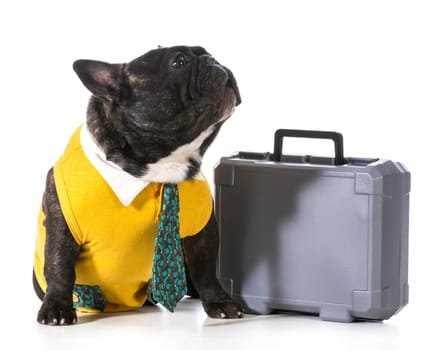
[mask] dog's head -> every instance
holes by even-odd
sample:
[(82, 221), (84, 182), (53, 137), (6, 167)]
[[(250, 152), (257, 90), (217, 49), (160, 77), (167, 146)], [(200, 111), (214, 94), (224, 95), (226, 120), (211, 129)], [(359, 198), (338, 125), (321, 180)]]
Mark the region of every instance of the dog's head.
[(74, 63), (74, 69), (83, 83), (93, 94), (88, 109), (87, 122), (88, 128), (95, 141), (105, 153), (108, 160), (112, 161), (134, 176), (144, 177), (157, 182), (179, 182), (196, 175), (200, 167), (201, 157), (215, 137), (224, 121), (232, 114), (234, 107), (241, 102), (239, 91), (234, 77), (230, 70), (216, 61), (205, 49), (198, 47), (177, 46), (177, 47), (155, 49), (125, 64), (111, 64), (104, 62), (88, 60), (79, 60)]

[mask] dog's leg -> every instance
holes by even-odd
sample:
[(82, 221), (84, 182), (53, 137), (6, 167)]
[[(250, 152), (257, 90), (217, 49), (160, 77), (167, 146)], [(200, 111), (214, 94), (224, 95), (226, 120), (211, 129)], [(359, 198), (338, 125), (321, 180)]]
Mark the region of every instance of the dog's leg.
[(73, 301), (72, 296), (75, 279), (75, 273), (74, 269), (75, 263), (79, 254), (80, 247), (75, 241), (69, 230), (61, 210), (55, 186), (52, 168), (48, 173), (42, 207), (46, 217), (44, 224), (46, 228), (45, 257), (44, 273), (47, 283), (47, 288), (37, 320), (43, 324), (55, 325), (72, 324), (77, 322), (76, 312), (73, 307)]
[(185, 238), (183, 241), (185, 262), (193, 284), (199, 295), (206, 313), (211, 317), (216, 318), (238, 318), (243, 317), (243, 311), (231, 298), (224, 290), (220, 284), (216, 276), (216, 265), (219, 243), (218, 229), (216, 220), (213, 213), (207, 225), (199, 234)]

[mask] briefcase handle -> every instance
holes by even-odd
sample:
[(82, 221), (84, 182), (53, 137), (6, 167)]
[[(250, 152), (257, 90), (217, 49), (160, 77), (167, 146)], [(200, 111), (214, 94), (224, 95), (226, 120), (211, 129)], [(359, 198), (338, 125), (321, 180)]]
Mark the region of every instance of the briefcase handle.
[(344, 157), (343, 146), (343, 135), (337, 132), (325, 131), (299, 130), (291, 129), (278, 129), (275, 133), (275, 137), (273, 160), (276, 161), (280, 161), (281, 159), (283, 144), (283, 138), (286, 137), (304, 138), (319, 139), (330, 139), (334, 141), (335, 151), (334, 165), (342, 165), (347, 163), (347, 161)]

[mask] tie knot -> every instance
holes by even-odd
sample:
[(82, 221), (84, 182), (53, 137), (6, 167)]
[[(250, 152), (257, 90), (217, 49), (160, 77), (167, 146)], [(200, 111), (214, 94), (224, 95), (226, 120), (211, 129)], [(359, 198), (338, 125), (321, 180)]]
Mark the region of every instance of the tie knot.
[(171, 212), (173, 210), (179, 211), (179, 196), (177, 186), (176, 184), (167, 184), (164, 186), (163, 197), (163, 205), (162, 210), (163, 212), (167, 211)]

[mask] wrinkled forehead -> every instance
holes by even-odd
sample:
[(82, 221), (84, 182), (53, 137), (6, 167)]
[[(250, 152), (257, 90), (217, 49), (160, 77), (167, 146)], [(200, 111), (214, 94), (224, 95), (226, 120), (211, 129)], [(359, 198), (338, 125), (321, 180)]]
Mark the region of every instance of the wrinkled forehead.
[(163, 47), (152, 50), (137, 58), (131, 61), (130, 65), (136, 64), (161, 62), (165, 59), (169, 57), (178, 53), (182, 53), (188, 56), (195, 56), (210, 55), (203, 47), (197, 46), (172, 46), (174, 47), (163, 48)]
[(172, 52), (181, 52), (185, 54), (193, 54), (197, 56), (205, 55), (209, 55), (209, 54), (203, 47), (197, 46), (190, 46), (192, 47), (186, 46), (173, 46), (175, 47), (168, 48), (166, 49)]

